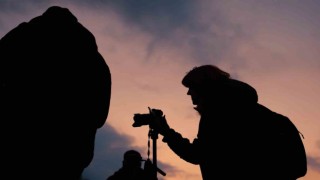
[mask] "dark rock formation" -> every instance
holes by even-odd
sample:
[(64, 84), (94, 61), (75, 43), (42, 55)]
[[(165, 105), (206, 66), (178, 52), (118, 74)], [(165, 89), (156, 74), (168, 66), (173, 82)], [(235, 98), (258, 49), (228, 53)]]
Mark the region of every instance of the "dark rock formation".
[(89, 165), (93, 157), (96, 130), (104, 124), (108, 116), (111, 91), (111, 76), (109, 68), (104, 59), (98, 51), (94, 35), (86, 29), (68, 9), (54, 6), (49, 8), (41, 15), (32, 19), (28, 22), (23, 22), (6, 34), (0, 41), (1, 122), (1, 153), (2, 171), (1, 175), (10, 179), (36, 179), (46, 180), (55, 179), (68, 180), (79, 179), (84, 168)]

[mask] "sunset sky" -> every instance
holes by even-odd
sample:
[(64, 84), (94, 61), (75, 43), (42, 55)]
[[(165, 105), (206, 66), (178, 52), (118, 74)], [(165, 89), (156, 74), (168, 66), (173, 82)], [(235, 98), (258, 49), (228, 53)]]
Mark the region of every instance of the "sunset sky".
[[(36, 0), (0, 0), (0, 38), (19, 24), (42, 14), (49, 7), (55, 5), (68, 8), (89, 31), (95, 36), (99, 51), (109, 66), (112, 76), (112, 94), (109, 115), (105, 124), (97, 133), (94, 158), (89, 167), (85, 169), (83, 180), (104, 180), (115, 171), (121, 167), (123, 154), (127, 149), (135, 149), (141, 152), (143, 158), (147, 159), (149, 126), (132, 127), (134, 113), (148, 113), (148, 107), (162, 109), (170, 126), (192, 141), (197, 135), (199, 116), (193, 109), (192, 102), (181, 82), (184, 75), (193, 67), (205, 64), (213, 64), (230, 73), (233, 78), (247, 82), (257, 90), (260, 103), (279, 113), (289, 117), (304, 136), (303, 140), (308, 158), (308, 174), (298, 180), (320, 180), (320, 12), (320, 1), (316, 0), (44, 0), (40, 1)], [(159, 180), (201, 180), (200, 167), (187, 163), (172, 152), (159, 135), (157, 142), (158, 167), (166, 172), (166, 176), (158, 175)]]

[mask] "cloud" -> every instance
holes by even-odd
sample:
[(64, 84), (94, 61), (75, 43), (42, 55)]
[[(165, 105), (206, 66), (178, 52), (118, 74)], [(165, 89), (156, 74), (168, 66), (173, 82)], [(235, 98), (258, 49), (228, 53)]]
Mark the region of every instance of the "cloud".
[[(35, 0), (21, 3), (14, 1), (1, 1), (1, 9), (6, 10), (1, 13), (8, 12), (14, 12), (21, 15), (33, 12), (36, 8), (39, 15), (43, 13), (38, 10), (43, 8), (43, 11), (51, 5), (58, 5), (68, 7), (81, 7), (87, 9), (86, 12), (94, 11), (98, 11), (100, 16), (107, 16), (107, 13), (114, 12), (126, 27), (135, 31), (139, 30), (146, 35), (151, 36), (150, 40), (145, 44), (146, 55), (145, 59), (153, 59), (158, 52), (165, 47), (179, 51), (187, 57), (182, 61), (190, 61), (197, 64), (217, 63), (223, 60), (225, 55), (229, 53), (237, 45), (237, 41), (246, 36), (241, 25), (230, 21), (226, 15), (226, 13), (222, 13), (221, 4), (216, 1), (205, 1), (201, 2), (189, 0), (178, 0), (174, 1), (168, 0), (116, 0), (94, 1), (88, 0), (69, 0), (64, 2), (56, 1), (44, 1), (40, 2)], [(108, 24), (108, 18), (106, 18), (106, 24)], [(4, 21), (0, 19), (0, 24)]]
[(311, 168), (318, 172), (320, 172), (320, 157), (314, 157), (308, 156), (307, 158), (308, 164), (310, 167)]
[(122, 159), (124, 152), (132, 148), (133, 148), (139, 151), (142, 149), (138, 147), (132, 147), (131, 145), (133, 142), (133, 137), (127, 135), (123, 135), (116, 131), (113, 127), (106, 123), (103, 128), (99, 129), (96, 135), (95, 150), (94, 158), (91, 163), (86, 169), (83, 175), (83, 179), (104, 179), (114, 171), (118, 168), (120, 168), (122, 164)]
[[(134, 146), (134, 138), (128, 135), (121, 134), (113, 128), (110, 124), (106, 123), (102, 128), (97, 131), (96, 137), (94, 157), (90, 165), (85, 170), (82, 177), (83, 180), (89, 180), (104, 179), (106, 178), (120, 168), (122, 165), (123, 156), (124, 152), (130, 149), (134, 149), (141, 153), (142, 157), (147, 160), (147, 155), (142, 153), (146, 151), (141, 147)], [(157, 163), (159, 168), (168, 174), (168, 173), (173, 174), (179, 170), (170, 165), (159, 161)], [(152, 160), (152, 153), (150, 157)]]
[(36, 0), (23, 1), (15, 0), (1, 0), (0, 3), (0, 9), (2, 13), (13, 13), (11, 12), (25, 14), (32, 12), (33, 12), (34, 9), (37, 12), (41, 12), (42, 7), (48, 8), (53, 1), (48, 0), (44, 0), (40, 1)]
[[(318, 172), (320, 172), (320, 156), (307, 156), (308, 166), (310, 166), (310, 168)], [(316, 141), (316, 146), (319, 151), (320, 151), (320, 140)]]
[(194, 12), (194, 7), (198, 4), (194, 1), (188, 0), (178, 0), (174, 1), (168, 0), (156, 0), (152, 1), (148, 0), (119, 0), (115, 1), (109, 0), (110, 1), (105, 1), (106, 5), (111, 6), (119, 13), (128, 24), (133, 24), (141, 27), (143, 30), (162, 36), (166, 34), (170, 34), (172, 31), (174, 29), (181, 26), (185, 26), (192, 19)]
[(223, 60), (224, 55), (228, 53), (235, 45), (238, 40), (246, 36), (243, 31), (241, 25), (230, 21), (226, 15), (220, 8), (220, 4), (215, 1), (204, 1), (202, 2), (186, 0), (178, 0), (174, 1), (168, 0), (156, 0), (152, 1), (146, 0), (120, 0), (114, 1), (110, 0), (102, 1), (87, 1), (83, 0), (82, 2), (88, 9), (97, 8), (102, 12), (101, 10), (115, 12), (124, 25), (134, 31), (138, 30), (142, 33), (151, 37), (149, 41), (146, 45), (146, 59), (152, 59), (159, 50), (168, 47), (177, 50), (184, 54), (190, 58), (184, 58), (185, 61), (191, 60), (201, 64), (217, 62)]

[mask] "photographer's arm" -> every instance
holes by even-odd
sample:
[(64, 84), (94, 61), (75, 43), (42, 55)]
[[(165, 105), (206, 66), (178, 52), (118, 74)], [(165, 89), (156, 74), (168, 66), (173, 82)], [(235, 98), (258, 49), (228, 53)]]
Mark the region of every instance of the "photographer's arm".
[(192, 163), (193, 164), (199, 164), (199, 152), (198, 139), (194, 139), (194, 140), (191, 144), (188, 138), (183, 138), (181, 134), (177, 132), (176, 132), (172, 129), (170, 129), (164, 137), (162, 142), (166, 142), (170, 148), (171, 149), (181, 158), (188, 162)]
[(199, 162), (198, 139), (195, 139), (192, 144), (187, 138), (183, 138), (181, 134), (172, 129), (171, 129), (166, 120), (165, 116), (155, 118), (151, 124), (150, 123), (150, 127), (156, 130), (162, 135), (163, 135), (163, 139), (162, 141), (167, 143), (170, 148), (171, 149), (181, 158), (188, 162), (192, 163), (193, 164), (199, 164)]

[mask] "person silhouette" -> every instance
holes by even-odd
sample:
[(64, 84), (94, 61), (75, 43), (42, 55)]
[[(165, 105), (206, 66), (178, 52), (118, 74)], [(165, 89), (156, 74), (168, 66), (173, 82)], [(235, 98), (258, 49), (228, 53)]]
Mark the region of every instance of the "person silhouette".
[(134, 150), (129, 150), (125, 152), (123, 156), (122, 167), (115, 172), (106, 179), (107, 180), (131, 180), (129, 179), (136, 180), (146, 180), (150, 179), (147, 177), (149, 176), (146, 171), (142, 168), (142, 161), (144, 161), (142, 158), (141, 154), (138, 151)]
[(28, 22), (23, 22), (6, 34), (0, 41), (0, 55), (1, 115), (2, 127), (8, 131), (1, 131), (1, 146), (2, 176), (11, 179), (57, 180), (55, 179), (79, 180), (83, 171), (92, 161), (94, 154), (95, 135), (98, 129), (103, 126), (108, 117), (111, 95), (111, 75), (109, 67), (102, 56), (98, 51), (94, 36), (91, 32), (78, 22), (77, 18), (66, 8), (51, 6), (43, 14), (32, 19)]
[[(230, 74), (213, 65), (203, 65), (194, 68), (187, 73), (182, 80), (182, 84), (189, 89), (187, 94), (190, 95), (194, 108), (200, 116), (198, 131), (197, 137), (191, 142), (173, 129), (169, 125), (163, 112), (159, 109), (152, 109), (153, 114), (161, 114), (161, 116), (154, 116), (149, 125), (155, 131), (160, 133), (163, 137), (162, 141), (166, 143), (179, 157), (190, 163), (195, 164), (200, 166), (201, 173), (203, 180), (222, 179), (228, 179), (267, 180), (271, 179), (282, 180), (292, 180), (304, 176), (306, 172), (306, 161), (302, 155), (302, 162), (295, 167), (294, 157), (297, 153), (294, 148), (289, 149), (281, 145), (286, 144), (275, 139), (286, 136), (286, 132), (281, 130), (277, 125), (269, 125), (279, 117), (285, 117), (277, 113), (258, 103), (258, 96), (256, 90), (247, 83), (231, 78)], [(295, 127), (286, 118), (286, 122), (293, 131)], [(301, 143), (299, 134), (295, 137)], [(302, 171), (298, 171), (298, 166), (302, 167)]]

